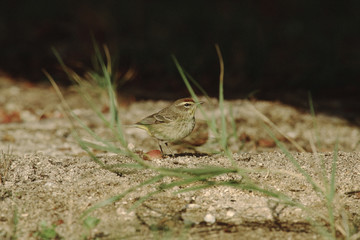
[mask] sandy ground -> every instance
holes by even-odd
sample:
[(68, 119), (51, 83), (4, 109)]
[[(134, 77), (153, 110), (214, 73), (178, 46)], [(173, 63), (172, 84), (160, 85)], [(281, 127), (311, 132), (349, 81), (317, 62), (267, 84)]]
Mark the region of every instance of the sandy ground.
[[(322, 239), (315, 228), (310, 225), (306, 219), (308, 215), (298, 208), (274, 204), (274, 199), (257, 192), (222, 186), (215, 186), (203, 190), (174, 194), (187, 186), (161, 191), (133, 210), (128, 210), (138, 198), (158, 188), (156, 184), (148, 185), (129, 194), (118, 201), (94, 211), (88, 215), (99, 220), (96, 226), (88, 228), (81, 216), (83, 212), (95, 204), (122, 193), (126, 190), (156, 175), (152, 170), (122, 169), (121, 173), (115, 173), (101, 168), (81, 149), (71, 134), (71, 125), (59, 109), (59, 100), (50, 86), (34, 86), (30, 84), (16, 84), (3, 78), (0, 81), (0, 149), (2, 153), (0, 160), (0, 239), (44, 239), (45, 230), (55, 234), (52, 239), (257, 239)], [(340, 118), (318, 114), (315, 129), (313, 118), (308, 112), (275, 102), (235, 100), (226, 102), (226, 113), (230, 134), (229, 145), (238, 168), (251, 169), (250, 178), (260, 186), (266, 186), (286, 194), (310, 208), (316, 214), (326, 216), (324, 201), (320, 198), (268, 135), (263, 126), (264, 115), (278, 127), (272, 129), (275, 134), (315, 181), (321, 182), (323, 172), (330, 176), (334, 147), (338, 141), (338, 163), (336, 175), (336, 202), (335, 217), (341, 230), (340, 214), (347, 214), (353, 235), (360, 229), (360, 128)], [(207, 131), (200, 111), (197, 112), (198, 126), (193, 135), (182, 144), (170, 147), (177, 153), (187, 153), (148, 161), (151, 165), (171, 168), (196, 168), (207, 166), (231, 167), (230, 161), (220, 153), (213, 134)], [(130, 101), (120, 100), (120, 118), (124, 124), (131, 124), (169, 104), (164, 101)], [(73, 90), (69, 89), (64, 92), (69, 105), (82, 120), (100, 136), (111, 139), (111, 133)], [(139, 153), (157, 148), (157, 143), (142, 130), (125, 127), (126, 138), (130, 146)], [(96, 155), (107, 164), (134, 163), (134, 159), (110, 153), (95, 151)], [(220, 114), (216, 100), (204, 101), (205, 111), (217, 119)], [(233, 173), (215, 177), (217, 181), (242, 181), (241, 176)], [(103, 109), (106, 113), (106, 105), (100, 93), (94, 93)], [(165, 177), (161, 183), (171, 183), (175, 178)], [(316, 216), (318, 223), (325, 222)], [(231, 118), (236, 126), (231, 128)], [(360, 239), (359, 233), (352, 239)]]

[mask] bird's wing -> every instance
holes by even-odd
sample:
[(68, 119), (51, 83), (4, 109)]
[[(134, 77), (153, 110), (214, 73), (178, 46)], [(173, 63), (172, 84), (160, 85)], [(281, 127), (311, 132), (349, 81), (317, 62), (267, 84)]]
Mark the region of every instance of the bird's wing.
[(155, 114), (151, 115), (143, 119), (136, 124), (147, 125), (154, 124), (156, 121), (157, 120), (153, 117), (154, 115)]
[(156, 123), (166, 123), (174, 121), (175, 119), (174, 115), (170, 113), (158, 112), (160, 113), (154, 114), (154, 118), (156, 119)]
[(146, 125), (150, 124), (154, 124), (167, 123), (175, 120), (175, 119), (174, 115), (171, 112), (167, 111), (163, 111), (163, 110), (159, 112), (151, 115), (145, 118), (138, 123), (141, 124)]

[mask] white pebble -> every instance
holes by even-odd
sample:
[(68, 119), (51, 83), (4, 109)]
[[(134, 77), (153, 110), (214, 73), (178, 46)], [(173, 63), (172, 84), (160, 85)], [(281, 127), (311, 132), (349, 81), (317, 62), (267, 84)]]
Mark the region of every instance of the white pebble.
[(287, 132), (287, 136), (293, 139), (297, 138), (298, 134), (295, 132)]
[(216, 219), (215, 216), (209, 213), (205, 215), (204, 220), (206, 223), (210, 223), (211, 224), (215, 223)]
[(200, 205), (192, 203), (190, 204), (189, 205), (188, 203), (187, 208), (191, 209), (195, 209), (200, 208)]
[(233, 217), (235, 214), (236, 213), (232, 210), (228, 210), (226, 213), (226, 216), (229, 217)]
[(127, 146), (130, 151), (133, 151), (135, 147), (133, 143), (129, 143), (128, 146)]

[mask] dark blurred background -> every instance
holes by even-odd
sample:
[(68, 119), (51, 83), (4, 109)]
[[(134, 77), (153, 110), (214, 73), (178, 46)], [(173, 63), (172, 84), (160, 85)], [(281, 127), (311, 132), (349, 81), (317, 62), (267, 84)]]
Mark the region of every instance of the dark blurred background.
[(46, 68), (60, 82), (67, 83), (50, 48), (55, 47), (68, 65), (81, 72), (91, 68), (91, 59), (94, 53), (93, 49), (92, 34), (99, 44), (107, 44), (114, 59), (114, 67), (120, 73), (124, 73), (129, 69), (133, 69), (135, 74), (133, 78), (122, 86), (121, 91), (140, 99), (151, 98), (174, 99), (188, 94), (171, 58), (171, 54), (175, 55), (184, 68), (213, 96), (217, 96), (218, 88), (219, 64), (214, 45), (219, 44), (223, 55), (225, 66), (225, 97), (230, 98), (245, 98), (255, 91), (255, 98), (278, 100), (307, 108), (307, 92), (311, 91), (316, 103), (326, 111), (341, 112), (351, 118), (360, 113), (360, 1), (355, 0), (343, 1), (285, 0), (269, 1), (265, 0), (223, 1), (154, 1), (146, 0), (124, 1), (51, 1), (47, 0), (25, 1), (1, 1), (0, 14), (0, 41), (1, 47), (0, 70), (13, 76), (35, 81), (46, 81), (41, 69)]

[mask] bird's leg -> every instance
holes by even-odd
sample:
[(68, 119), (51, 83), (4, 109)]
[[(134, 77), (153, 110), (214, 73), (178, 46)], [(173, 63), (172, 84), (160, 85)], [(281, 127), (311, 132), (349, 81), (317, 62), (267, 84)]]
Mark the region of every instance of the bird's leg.
[(158, 141), (159, 147), (162, 154), (163, 156), (164, 154), (163, 150), (161, 144), (161, 143), (162, 142)]
[(172, 157), (176, 157), (175, 156), (170, 147), (169, 147), (167, 142), (165, 142), (166, 147), (167, 147), (170, 152), (172, 156)]
[(163, 156), (164, 155), (166, 154), (164, 152), (161, 144), (163, 143), (166, 147), (170, 153), (172, 157), (176, 157), (175, 156), (173, 152), (170, 147), (169, 147), (167, 142), (158, 140), (159, 147)]

